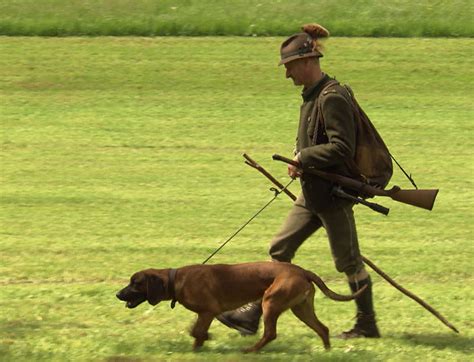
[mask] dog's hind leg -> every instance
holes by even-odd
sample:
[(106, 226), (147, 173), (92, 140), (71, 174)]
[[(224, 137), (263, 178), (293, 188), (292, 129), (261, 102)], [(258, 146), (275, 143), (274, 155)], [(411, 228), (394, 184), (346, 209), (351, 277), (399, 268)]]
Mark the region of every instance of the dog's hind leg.
[(272, 306), (265, 305), (265, 302), (262, 302), (263, 312), (264, 332), (262, 338), (253, 346), (244, 350), (244, 352), (257, 352), (267, 344), (273, 340), (276, 339), (277, 335), (276, 326), (277, 328), (277, 319), (281, 313), (280, 311), (272, 310)]
[(289, 299), (291, 293), (291, 289), (289, 286), (285, 286), (281, 281), (275, 281), (265, 292), (262, 300), (262, 304), (264, 328), (264, 332), (262, 338), (253, 346), (244, 350), (244, 352), (256, 352), (262, 348), (277, 337), (277, 320), (282, 313), (290, 307), (284, 303)]
[(203, 345), (205, 341), (209, 339), (208, 330), (212, 321), (214, 317), (214, 314), (208, 313), (200, 313), (191, 331), (191, 336), (195, 338), (194, 344), (193, 345), (193, 349), (196, 350)]
[(307, 297), (300, 303), (296, 305), (291, 308), (292, 312), (302, 321), (319, 335), (323, 342), (325, 349), (330, 349), (329, 330), (316, 316), (314, 310), (314, 297), (315, 291), (313, 286), (311, 289), (308, 293)]

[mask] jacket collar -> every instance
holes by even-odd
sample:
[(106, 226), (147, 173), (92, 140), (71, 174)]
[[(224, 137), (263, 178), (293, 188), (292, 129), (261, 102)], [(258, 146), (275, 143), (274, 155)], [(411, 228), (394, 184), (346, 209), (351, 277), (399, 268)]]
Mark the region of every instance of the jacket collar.
[(317, 97), (323, 88), (324, 84), (328, 82), (331, 78), (326, 74), (324, 74), (322, 78), (313, 85), (307, 88), (303, 89), (302, 95), (304, 102), (307, 102)]

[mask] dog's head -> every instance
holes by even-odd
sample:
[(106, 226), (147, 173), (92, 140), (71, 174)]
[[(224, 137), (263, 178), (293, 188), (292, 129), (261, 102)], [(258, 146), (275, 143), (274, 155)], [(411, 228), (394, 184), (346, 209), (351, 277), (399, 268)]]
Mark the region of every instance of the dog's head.
[(126, 302), (126, 308), (134, 308), (136, 307), (145, 301), (148, 301), (152, 306), (157, 304), (166, 297), (166, 292), (163, 279), (151, 270), (143, 270), (132, 275), (129, 285), (119, 291), (116, 295), (119, 300)]

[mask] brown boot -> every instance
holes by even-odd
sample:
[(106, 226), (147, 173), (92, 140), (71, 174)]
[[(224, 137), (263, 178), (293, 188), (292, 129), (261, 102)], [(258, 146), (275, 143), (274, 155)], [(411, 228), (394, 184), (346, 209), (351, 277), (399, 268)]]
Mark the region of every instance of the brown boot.
[(356, 283), (349, 283), (352, 293), (356, 292), (365, 285), (367, 285), (366, 290), (355, 300), (357, 307), (356, 323), (352, 329), (341, 333), (338, 337), (342, 339), (358, 338), (362, 337), (373, 338), (380, 338), (380, 334), (376, 324), (375, 314), (373, 306), (372, 295), (372, 283), (370, 277)]
[(251, 335), (256, 334), (258, 329), (259, 325), (260, 318), (262, 314), (262, 308), (260, 302), (252, 302), (234, 310), (222, 313), (215, 318), (228, 327), (238, 330), (242, 335)]

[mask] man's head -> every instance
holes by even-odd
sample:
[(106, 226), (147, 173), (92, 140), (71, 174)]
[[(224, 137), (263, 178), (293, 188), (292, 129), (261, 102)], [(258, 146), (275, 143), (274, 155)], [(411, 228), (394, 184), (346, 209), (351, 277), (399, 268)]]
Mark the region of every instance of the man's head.
[(312, 58), (304, 58), (302, 59), (297, 59), (290, 62), (284, 64), (286, 69), (286, 79), (291, 78), (295, 86), (308, 86), (314, 83), (313, 74), (320, 72), (319, 61)]
[(282, 43), (280, 50), (281, 58), (279, 65), (284, 64), (286, 69), (286, 78), (291, 78), (295, 85), (303, 85), (307, 86), (315, 80), (314, 78), (320, 76), (319, 58), (323, 56), (321, 43), (319, 39), (329, 37), (329, 32), (324, 28), (317, 24), (309, 24), (302, 27), (303, 32), (292, 35)]

